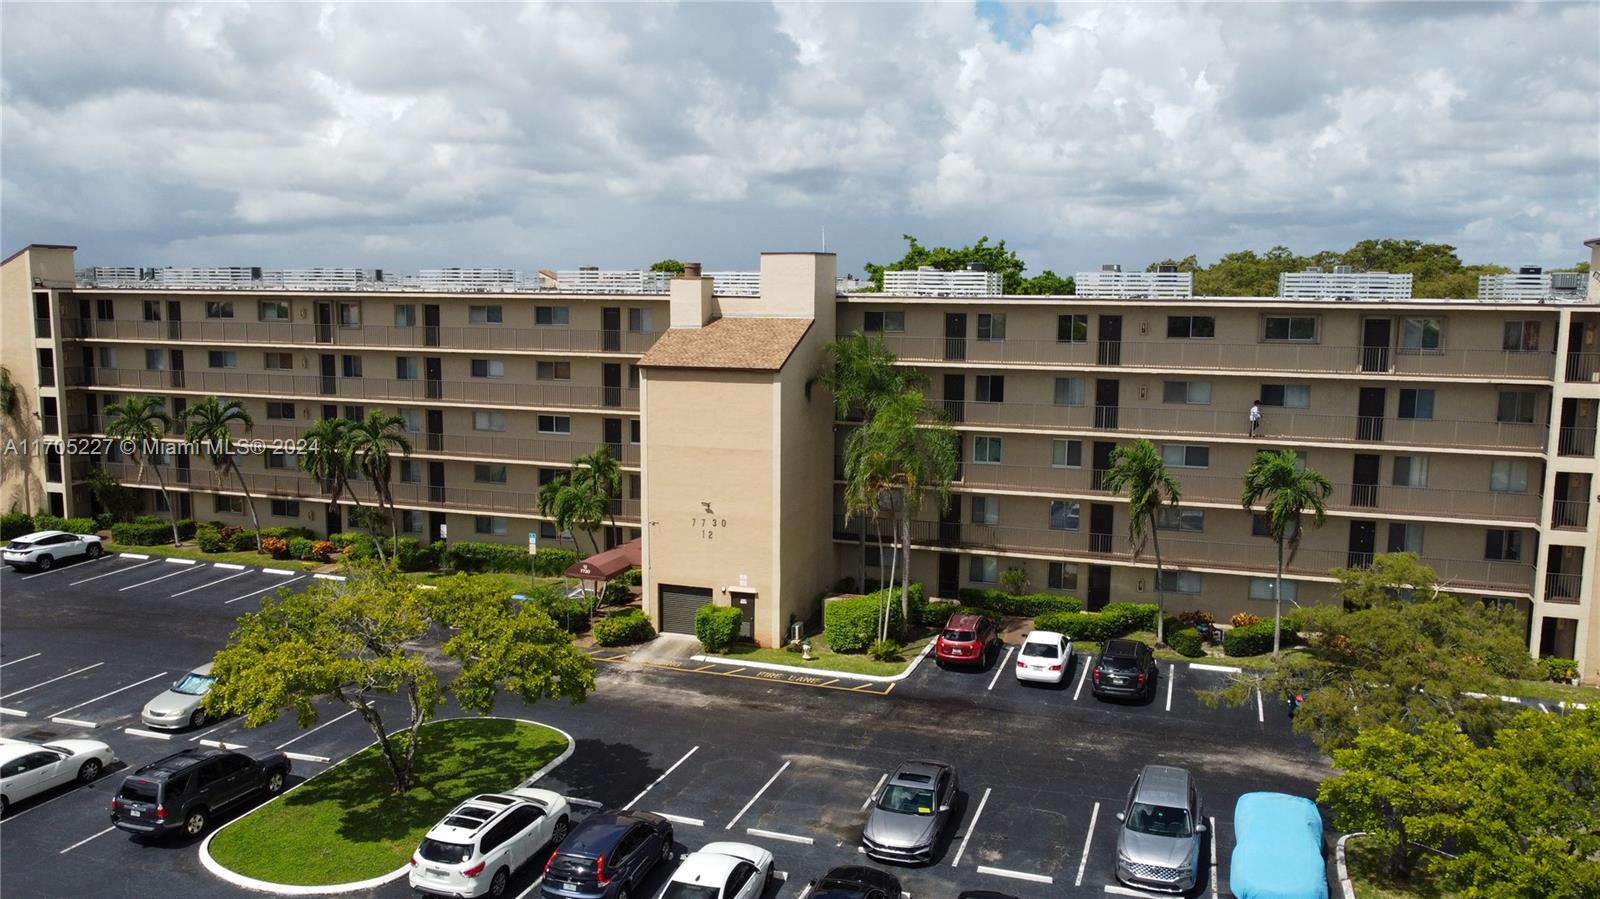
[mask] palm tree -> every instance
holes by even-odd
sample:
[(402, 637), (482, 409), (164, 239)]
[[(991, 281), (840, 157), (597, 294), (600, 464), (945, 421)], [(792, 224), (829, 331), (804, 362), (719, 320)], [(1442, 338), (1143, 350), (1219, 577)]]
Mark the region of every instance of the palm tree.
[(1277, 659), (1280, 650), (1282, 585), (1286, 543), (1291, 562), (1302, 536), (1302, 513), (1310, 509), (1313, 527), (1321, 527), (1326, 521), (1326, 501), (1334, 488), (1328, 478), (1315, 470), (1303, 469), (1295, 453), (1286, 450), (1277, 452), (1258, 452), (1244, 477), (1244, 491), (1241, 502), (1246, 511), (1253, 512), (1257, 501), (1264, 501), (1269, 533), (1277, 545), (1273, 655)]
[[(353, 444), (348, 435), (353, 422), (342, 418), (317, 420), (304, 434), (305, 451), (297, 455), (297, 464), (300, 470), (318, 480), (329, 495), (329, 505), (336, 507), (343, 496), (349, 495), (356, 509), (366, 515), (359, 498), (349, 484), (349, 475), (357, 469), (357, 460), (353, 451)], [(382, 558), (382, 546), (378, 545), (377, 550)]]
[[(410, 456), (411, 445), (406, 433), (404, 419), (398, 415), (374, 409), (361, 422), (352, 422), (345, 433), (361, 474), (372, 482), (380, 509), (387, 504), (392, 549), (397, 552), (398, 541), (397, 518), (392, 491), (393, 455)], [(376, 543), (376, 525), (374, 521), (373, 526)]]
[(558, 530), (564, 533), (582, 532), (589, 535), (594, 552), (599, 552), (598, 533), (608, 512), (608, 504), (605, 498), (580, 481), (573, 472), (567, 472), (548, 482), (539, 489), (538, 510), (540, 514), (553, 520)]
[(227, 469), (235, 474), (244, 493), (255, 533), (257, 552), (262, 552), (260, 525), (253, 497), (231, 450), (232, 428), (233, 423), (241, 424), (245, 433), (249, 433), (253, 427), (253, 419), (238, 399), (220, 400), (214, 396), (184, 410), (180, 416), (185, 426), (185, 440), (189, 445), (202, 447), (205, 456), (220, 478)]
[[(130, 454), (138, 464), (141, 477), (150, 458), (145, 450), (159, 444), (172, 422), (161, 401), (151, 396), (130, 396), (120, 402), (106, 407), (105, 412), (108, 419), (105, 429), (107, 436), (132, 446)], [(174, 544), (180, 543), (175, 506), (172, 502), (158, 463), (149, 466), (154, 473), (171, 520)]]
[(1157, 447), (1149, 439), (1140, 438), (1128, 446), (1115, 448), (1110, 455), (1110, 467), (1102, 478), (1102, 487), (1114, 495), (1126, 490), (1129, 497), (1128, 539), (1135, 559), (1142, 553), (1146, 539), (1152, 543), (1156, 564), (1156, 586), (1158, 597), (1157, 644), (1164, 644), (1165, 611), (1162, 558), (1159, 543), (1160, 516), (1163, 509), (1177, 509), (1181, 498), (1180, 486), (1167, 469)]
[(619, 462), (603, 444), (590, 453), (575, 458), (572, 475), (574, 486), (587, 492), (598, 495), (604, 502), (612, 529), (616, 529), (612, 500), (620, 495), (622, 478)]

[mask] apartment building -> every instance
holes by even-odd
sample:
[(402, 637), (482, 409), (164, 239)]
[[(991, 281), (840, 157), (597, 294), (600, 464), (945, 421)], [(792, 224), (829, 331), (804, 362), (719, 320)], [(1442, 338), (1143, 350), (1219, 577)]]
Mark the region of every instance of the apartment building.
[[(1486, 280), (1476, 300), (1410, 298), (1410, 280), (1370, 273), (1305, 273), (1268, 298), (1193, 298), (1182, 273), (1086, 272), (1079, 297), (988, 296), (966, 272), (946, 291), (929, 272), (897, 284), (898, 293), (841, 292), (832, 254), (763, 254), (760, 273), (691, 273), (667, 283), (628, 273), (451, 270), (398, 279), (370, 270), (74, 271), (72, 248), (32, 246), (4, 263), (4, 360), (24, 409), (6, 426), (54, 442), (103, 434), (105, 405), (131, 393), (164, 397), (171, 412), (204, 395), (242, 398), (257, 421), (252, 437), (293, 440), (315, 419), (392, 408), (413, 432), (414, 454), (400, 464), (395, 498), (408, 534), (520, 542), (529, 529), (559, 539), (534, 508), (539, 485), (600, 444), (622, 458), (626, 480), (608, 543), (643, 533), (648, 611), (672, 631), (706, 598), (746, 609), (746, 634), (769, 644), (816, 611), (818, 594), (843, 576), (875, 578), (879, 553), (872, 526), (844, 519), (838, 480), (846, 422), (832, 422), (823, 397), (805, 397), (804, 382), (824, 363), (826, 339), (856, 331), (881, 334), (903, 365), (919, 369), (962, 438), (962, 465), (948, 509), (929, 508), (913, 526), (913, 576), (942, 596), (1023, 567), (1035, 588), (1079, 595), (1090, 605), (1156, 597), (1154, 558), (1129, 552), (1125, 501), (1100, 486), (1113, 448), (1141, 436), (1154, 440), (1183, 489), (1183, 507), (1160, 524), (1168, 608), (1270, 612), (1275, 551), (1259, 517), (1239, 506), (1243, 472), (1259, 449), (1290, 449), (1336, 484), (1325, 526), (1308, 531), (1288, 566), (1284, 598), (1307, 604), (1332, 598), (1332, 567), (1363, 564), (1379, 551), (1418, 551), (1451, 590), (1523, 609), (1534, 652), (1578, 658), (1591, 680), (1600, 668), (1600, 617), (1593, 613), (1600, 516), (1594, 513), (1600, 376), (1600, 283), (1532, 271)], [(7, 456), (3, 503), (83, 515), (93, 506), (82, 480), (96, 464), (141, 487), (154, 482), (116, 454)], [(334, 531), (344, 516), (285, 454), (262, 453), (244, 461), (264, 521)], [(241, 522), (241, 498), (202, 461), (174, 454), (163, 463), (183, 514)], [(1259, 400), (1261, 423), (1252, 434), (1248, 409)]]

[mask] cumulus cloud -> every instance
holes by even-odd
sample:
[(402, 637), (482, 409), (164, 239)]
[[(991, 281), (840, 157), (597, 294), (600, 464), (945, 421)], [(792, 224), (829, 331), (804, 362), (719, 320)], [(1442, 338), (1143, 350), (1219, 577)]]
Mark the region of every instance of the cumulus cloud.
[(1571, 263), (1600, 221), (1600, 5), (1578, 4), (1017, 5), (1000, 10), (955, 4), (105, 5), (19, 3), (0, 5), (0, 226), (6, 251), (31, 241), (78, 243), (84, 264), (432, 265), (637, 266), (666, 255), (747, 269), (760, 249), (817, 247), (823, 225), (844, 269), (898, 255), (901, 232), (942, 243), (1003, 236), (1039, 269), (1070, 270), (1285, 243), (1300, 251), (1342, 247), (1362, 237), (1403, 236), (1455, 243), (1469, 261)]

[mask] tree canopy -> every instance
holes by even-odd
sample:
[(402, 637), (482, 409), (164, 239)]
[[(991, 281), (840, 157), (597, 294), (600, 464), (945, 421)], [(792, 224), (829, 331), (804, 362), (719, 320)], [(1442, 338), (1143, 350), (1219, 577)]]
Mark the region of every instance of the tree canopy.
[(1175, 265), (1181, 271), (1194, 272), (1194, 294), (1201, 296), (1276, 296), (1280, 273), (1302, 271), (1308, 266), (1322, 266), (1326, 271), (1337, 265), (1353, 265), (1357, 270), (1413, 274), (1413, 296), (1432, 298), (1470, 298), (1476, 296), (1478, 275), (1504, 273), (1510, 269), (1494, 264), (1463, 264), (1452, 245), (1414, 240), (1388, 238), (1363, 240), (1344, 251), (1324, 250), (1302, 256), (1281, 245), (1259, 254), (1251, 249), (1226, 254), (1210, 266), (1199, 265), (1196, 255), (1152, 263), (1146, 270), (1155, 271), (1159, 265)]
[(649, 271), (656, 272), (664, 272), (676, 275), (681, 275), (685, 269), (684, 263), (676, 259), (668, 258), (656, 262), (650, 265)]
[(1030, 278), (1022, 277), (1027, 265), (1015, 252), (1007, 249), (1004, 239), (990, 245), (988, 236), (983, 236), (974, 244), (958, 248), (942, 247), (925, 247), (912, 235), (907, 234), (902, 237), (909, 244), (906, 253), (899, 261), (885, 264), (866, 262), (864, 268), (876, 289), (883, 289), (883, 272), (914, 270), (925, 266), (944, 271), (959, 271), (971, 264), (981, 264), (986, 270), (1002, 274), (1002, 293), (1007, 294), (1036, 295), (1056, 294), (1069, 295), (1075, 292), (1072, 277), (1063, 278), (1048, 270)]

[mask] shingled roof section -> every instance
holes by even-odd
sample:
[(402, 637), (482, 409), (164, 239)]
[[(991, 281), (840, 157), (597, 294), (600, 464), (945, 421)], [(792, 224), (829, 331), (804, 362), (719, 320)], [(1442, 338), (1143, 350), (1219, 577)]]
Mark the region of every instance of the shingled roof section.
[(700, 328), (673, 328), (663, 333), (637, 364), (645, 367), (767, 371), (779, 371), (811, 326), (812, 319), (752, 318), (719, 318)]

